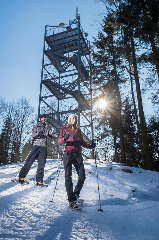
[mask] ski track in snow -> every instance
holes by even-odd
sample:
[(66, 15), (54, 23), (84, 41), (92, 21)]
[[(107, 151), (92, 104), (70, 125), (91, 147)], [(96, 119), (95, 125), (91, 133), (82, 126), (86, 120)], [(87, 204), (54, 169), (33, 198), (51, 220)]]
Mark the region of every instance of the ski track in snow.
[[(12, 183), (11, 180), (19, 171), (24, 163), (19, 163), (2, 166), (0, 166), (0, 240), (24, 240), (85, 240), (142, 240), (157, 240), (159, 233), (158, 227), (159, 217), (159, 173), (136, 168), (131, 168), (115, 163), (97, 162), (97, 173), (94, 160), (85, 160), (86, 179), (80, 197), (84, 199), (83, 210), (76, 213), (69, 208), (65, 188), (63, 163), (62, 165), (60, 160), (47, 160), (44, 181), (49, 185), (48, 189), (34, 186), (37, 163), (36, 161), (26, 177), (31, 183), (27, 185), (22, 185), (17, 182)], [(77, 180), (77, 174), (73, 168), (73, 181), (75, 185)], [(134, 173), (126, 173), (121, 170), (124, 168), (130, 168)], [(97, 211), (102, 209), (104, 211)]]

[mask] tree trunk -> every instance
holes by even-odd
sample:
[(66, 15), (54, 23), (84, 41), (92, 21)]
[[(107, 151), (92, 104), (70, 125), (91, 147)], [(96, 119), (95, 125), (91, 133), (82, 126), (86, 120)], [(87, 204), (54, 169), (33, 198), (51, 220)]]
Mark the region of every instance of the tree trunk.
[(146, 168), (145, 163), (145, 158), (144, 154), (142, 141), (141, 136), (141, 131), (138, 117), (137, 112), (135, 100), (133, 88), (133, 86), (131, 72), (131, 65), (130, 67), (130, 71), (131, 87), (131, 91), (133, 103), (135, 115), (137, 126), (138, 131), (139, 145), (141, 150), (141, 154), (143, 163), (143, 167), (144, 169)]
[(131, 34), (131, 40), (132, 50), (132, 54), (134, 70), (134, 74), (136, 85), (137, 97), (138, 101), (138, 105), (140, 121), (141, 136), (143, 145), (143, 149), (145, 158), (145, 169), (149, 170), (153, 170), (152, 160), (149, 147), (147, 132), (146, 124), (145, 119), (143, 108), (141, 93), (139, 79), (137, 68), (137, 66), (135, 54), (135, 49), (133, 37), (133, 34)]
[(117, 92), (118, 104), (118, 111), (119, 125), (120, 137), (120, 141), (121, 157), (121, 163), (126, 163), (125, 144), (124, 146), (124, 136), (123, 132), (122, 119), (121, 110), (122, 112), (122, 103), (121, 99), (120, 92), (118, 84), (118, 77), (116, 67), (115, 55), (114, 50), (113, 41), (112, 39), (112, 43), (113, 59), (114, 71), (115, 79), (114, 79), (116, 94)]
[(116, 139), (116, 135), (114, 133), (113, 138), (114, 142), (115, 156), (115, 162), (119, 163), (119, 159), (117, 149)]
[(120, 141), (121, 157), (121, 163), (126, 163), (126, 156), (125, 151), (124, 136), (122, 122), (122, 114), (121, 116), (122, 104), (121, 99), (120, 92), (118, 84), (116, 84), (116, 90), (118, 98), (119, 113), (118, 118), (119, 116), (119, 125), (120, 137)]
[(158, 58), (158, 52), (155, 45), (153, 34), (150, 32), (149, 34), (149, 38), (151, 45), (153, 53), (153, 58), (155, 63), (158, 76), (158, 82), (159, 80), (159, 63), (156, 58)]

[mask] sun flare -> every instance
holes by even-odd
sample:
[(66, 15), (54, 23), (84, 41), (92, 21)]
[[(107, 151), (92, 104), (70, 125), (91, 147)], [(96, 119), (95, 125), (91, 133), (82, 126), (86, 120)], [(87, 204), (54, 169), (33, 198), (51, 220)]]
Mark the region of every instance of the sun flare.
[(99, 107), (101, 108), (105, 108), (106, 106), (106, 101), (102, 99), (100, 99), (98, 103)]

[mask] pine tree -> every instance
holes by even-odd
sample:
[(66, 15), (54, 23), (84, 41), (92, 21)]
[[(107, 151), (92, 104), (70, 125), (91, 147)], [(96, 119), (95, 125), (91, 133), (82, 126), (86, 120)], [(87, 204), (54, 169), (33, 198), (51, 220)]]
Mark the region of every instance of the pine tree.
[[(105, 5), (107, 12), (105, 19), (104, 26), (110, 34), (113, 27), (115, 30), (115, 34), (114, 38), (118, 44), (113, 43), (113, 47), (108, 49), (107, 46), (109, 45), (104, 45), (102, 41), (99, 42), (99, 48), (101, 49), (99, 53), (98, 60), (100, 62), (104, 52), (105, 59), (114, 58), (111, 56), (115, 56), (115, 64), (110, 64), (110, 60), (107, 60), (107, 67), (112, 69), (112, 65), (115, 66), (113, 74), (114, 74), (114, 78), (119, 84), (119, 79), (122, 80), (119, 76), (120, 69), (125, 73), (123, 67), (127, 68), (129, 74), (129, 69), (130, 65), (133, 65), (133, 77), (130, 76), (132, 87), (132, 81), (134, 81), (136, 86), (137, 101), (138, 105), (138, 110), (134, 101), (134, 108), (136, 116), (139, 140), (143, 164), (143, 168), (153, 170), (152, 158), (150, 150), (149, 145), (146, 122), (143, 109), (143, 105), (141, 92), (140, 79), (140, 69), (147, 63), (152, 65), (152, 62), (155, 66), (159, 77), (158, 65), (159, 61), (158, 47), (159, 33), (158, 29), (159, 17), (159, 2), (156, 0), (132, 0), (124, 1), (117, 0), (111, 1), (101, 0)], [(113, 50), (114, 48), (114, 55), (110, 54), (110, 49)], [(109, 39), (103, 38), (105, 42), (109, 42)], [(123, 75), (123, 79), (127, 80), (127, 76)], [(125, 62), (125, 66), (122, 66), (121, 62)], [(151, 44), (152, 51), (149, 50)], [(120, 59), (116, 57), (120, 55)], [(116, 64), (120, 62), (120, 65)], [(132, 96), (134, 98), (133, 93)]]
[(123, 124), (124, 131), (125, 147), (126, 157), (126, 161), (127, 165), (131, 166), (142, 167), (144, 166), (142, 164), (141, 166), (141, 161), (139, 161), (137, 156), (139, 156), (139, 150), (138, 152), (139, 147), (137, 135), (137, 130), (135, 124), (135, 116), (134, 111), (132, 106), (134, 105), (130, 104), (130, 100), (127, 98), (124, 104)]
[(8, 116), (4, 124), (4, 129), (3, 127), (2, 132), (0, 136), (0, 164), (8, 164), (10, 162), (9, 159), (9, 154), (10, 142), (12, 131), (11, 122), (11, 118)]
[[(137, 8), (137, 5), (130, 4), (130, 1), (129, 4), (125, 3), (121, 4), (120, 7), (120, 11), (118, 14), (118, 21), (122, 26), (123, 30), (126, 30), (126, 35), (125, 33), (126, 39), (130, 42), (131, 54), (132, 55), (131, 59), (134, 70), (134, 78), (136, 86), (137, 97), (138, 101), (139, 116), (140, 122), (141, 135), (142, 143), (144, 158), (144, 164), (146, 169), (153, 170), (152, 160), (150, 151), (149, 146), (147, 132), (146, 123), (144, 114), (143, 107), (141, 92), (139, 76), (138, 71), (138, 65), (135, 44), (135, 35), (136, 31), (135, 31), (139, 25), (140, 21), (140, 8)], [(134, 17), (135, 15), (135, 19), (134, 21)]]
[(148, 129), (148, 135), (150, 144), (150, 148), (152, 155), (154, 169), (155, 171), (159, 171), (159, 118), (153, 117), (149, 120)]
[(125, 163), (126, 161), (124, 145), (124, 140), (122, 122), (122, 104), (121, 95), (120, 91), (119, 86), (121, 80), (119, 71), (118, 70), (120, 66), (121, 68), (120, 52), (118, 50), (118, 43), (120, 39), (120, 36), (118, 33), (119, 29), (115, 27), (115, 22), (114, 15), (112, 14), (108, 14), (108, 16), (104, 18), (103, 23), (103, 29), (102, 27), (103, 32), (99, 32), (98, 37), (98, 41), (97, 39), (94, 43), (97, 48), (97, 53), (94, 54), (94, 59), (97, 63), (100, 74), (99, 73), (100, 78), (99, 80), (103, 83), (102, 87), (106, 86), (105, 85), (104, 82), (108, 79), (112, 82), (114, 98), (116, 103), (115, 108), (112, 108), (112, 112), (114, 112), (118, 122), (120, 141), (121, 158), (120, 162)]

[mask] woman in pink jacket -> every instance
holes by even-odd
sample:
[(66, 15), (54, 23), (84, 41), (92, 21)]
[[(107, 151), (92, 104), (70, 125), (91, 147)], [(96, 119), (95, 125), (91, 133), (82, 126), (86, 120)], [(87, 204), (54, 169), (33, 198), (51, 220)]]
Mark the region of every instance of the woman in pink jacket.
[[(69, 204), (71, 208), (79, 208), (76, 204), (76, 202), (79, 197), (80, 192), (83, 186), (85, 179), (85, 173), (82, 155), (81, 152), (81, 146), (85, 148), (91, 149), (95, 147), (94, 143), (90, 145), (89, 143), (84, 142), (83, 137), (81, 133), (81, 131), (78, 127), (77, 120), (77, 116), (73, 114), (71, 114), (68, 119), (68, 124), (64, 127), (61, 130), (58, 140), (58, 144), (66, 144), (65, 147), (63, 160), (65, 172), (65, 184), (68, 197)], [(77, 172), (78, 176), (78, 181), (76, 186), (75, 187), (74, 191), (73, 192), (72, 173), (72, 164), (73, 164)]]

